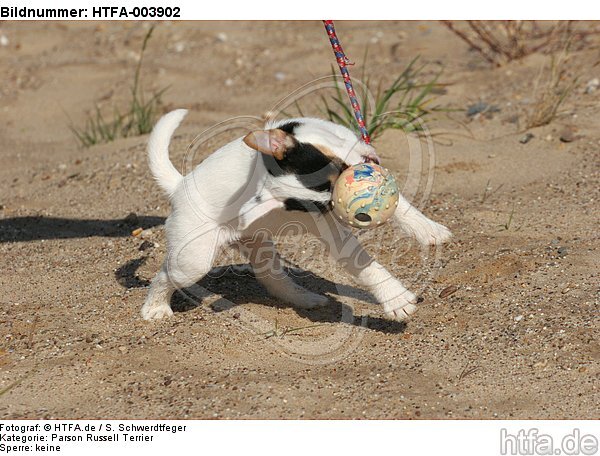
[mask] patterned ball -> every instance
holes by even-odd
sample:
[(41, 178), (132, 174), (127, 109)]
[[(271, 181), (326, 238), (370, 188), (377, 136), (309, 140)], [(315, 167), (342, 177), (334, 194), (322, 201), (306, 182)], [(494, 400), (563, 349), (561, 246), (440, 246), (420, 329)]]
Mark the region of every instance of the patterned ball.
[(394, 212), (398, 203), (399, 191), (393, 176), (388, 170), (376, 164), (370, 163), (365, 163), (352, 166), (341, 173), (334, 187), (332, 198), (332, 208), (337, 218), (353, 227), (366, 229), (373, 228), (382, 224), (390, 218)]

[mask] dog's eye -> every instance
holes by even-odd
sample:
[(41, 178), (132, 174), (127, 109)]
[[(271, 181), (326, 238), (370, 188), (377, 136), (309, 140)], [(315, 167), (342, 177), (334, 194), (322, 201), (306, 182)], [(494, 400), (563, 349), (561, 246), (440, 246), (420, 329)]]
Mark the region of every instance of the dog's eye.
[(355, 219), (361, 222), (369, 222), (373, 219), (367, 214), (365, 213), (359, 213), (355, 215)]

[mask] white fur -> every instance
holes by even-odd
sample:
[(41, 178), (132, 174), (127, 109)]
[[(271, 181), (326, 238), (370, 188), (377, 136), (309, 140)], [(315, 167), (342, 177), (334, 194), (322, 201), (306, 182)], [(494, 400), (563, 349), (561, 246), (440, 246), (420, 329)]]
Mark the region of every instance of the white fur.
[(181, 180), (182, 176), (173, 165), (169, 159), (168, 147), (172, 135), (187, 113), (186, 109), (180, 109), (171, 112), (161, 118), (154, 129), (162, 134), (151, 135), (148, 144), (148, 158), (151, 171), (160, 186), (165, 190), (168, 195), (174, 193), (175, 189)]
[[(416, 297), (382, 266), (371, 258), (348, 228), (339, 224), (329, 213), (315, 215), (296, 211), (285, 211), (283, 201), (287, 198), (307, 199), (326, 203), (330, 198), (330, 194), (306, 189), (294, 174), (275, 178), (268, 173), (258, 152), (248, 146), (239, 138), (215, 151), (190, 173), (183, 178), (168, 159), (168, 147), (171, 136), (185, 115), (186, 110), (178, 110), (165, 115), (156, 125), (149, 140), (148, 150), (150, 169), (159, 184), (171, 198), (172, 212), (166, 223), (168, 253), (161, 270), (153, 280), (141, 313), (144, 319), (158, 319), (172, 315), (169, 300), (176, 289), (192, 286), (210, 271), (215, 255), (222, 246), (235, 246), (247, 257), (258, 279), (273, 296), (301, 307), (310, 308), (326, 304), (328, 299), (304, 289), (295, 283), (284, 272), (280, 258), (270, 238), (257, 238), (257, 233), (274, 232), (289, 222), (294, 222), (319, 238), (331, 256), (346, 268), (360, 284), (368, 288), (382, 305), (385, 313), (389, 318), (401, 320), (415, 311)], [(374, 155), (374, 149), (358, 140), (349, 129), (319, 119), (301, 118), (301, 125), (294, 130), (294, 136), (300, 141), (326, 147), (350, 165), (361, 162), (365, 156)], [(449, 239), (451, 235), (448, 229), (430, 220), (401, 197), (395, 216), (402, 229), (425, 245), (439, 244)], [(281, 123), (273, 123), (266, 128), (275, 128)]]

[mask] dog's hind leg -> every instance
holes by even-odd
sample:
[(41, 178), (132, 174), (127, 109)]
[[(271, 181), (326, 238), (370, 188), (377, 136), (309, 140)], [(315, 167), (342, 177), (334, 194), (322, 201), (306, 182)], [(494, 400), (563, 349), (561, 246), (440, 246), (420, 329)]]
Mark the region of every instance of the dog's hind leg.
[(310, 292), (293, 281), (285, 271), (283, 262), (271, 238), (266, 235), (266, 233), (259, 232), (252, 239), (244, 239), (238, 242), (238, 247), (240, 251), (250, 262), (257, 280), (264, 286), (271, 295), (294, 306), (302, 308), (313, 308), (322, 306), (328, 303), (328, 298), (324, 296)]
[(172, 316), (173, 312), (170, 306), (170, 300), (174, 292), (178, 289), (189, 287), (197, 282), (209, 272), (219, 247), (224, 243), (228, 242), (227, 235), (223, 236), (218, 226), (212, 226), (204, 225), (175, 240), (171, 239), (166, 259), (160, 271), (152, 281), (147, 298), (141, 310), (142, 317), (147, 320), (156, 319)]
[(168, 270), (165, 263), (159, 272), (151, 282), (150, 289), (144, 304), (141, 309), (141, 314), (143, 318), (147, 320), (155, 319), (159, 319), (170, 316), (174, 313), (173, 312), (170, 306), (170, 300), (176, 288), (169, 279)]

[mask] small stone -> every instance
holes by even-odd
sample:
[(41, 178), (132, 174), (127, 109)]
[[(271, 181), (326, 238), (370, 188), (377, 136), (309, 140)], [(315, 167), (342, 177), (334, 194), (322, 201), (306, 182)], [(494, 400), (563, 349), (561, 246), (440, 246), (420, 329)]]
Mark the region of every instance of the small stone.
[(474, 117), (479, 114), (485, 114), (486, 117), (491, 118), (493, 113), (500, 112), (500, 108), (496, 105), (490, 105), (484, 102), (479, 102), (472, 105), (468, 106), (467, 111), (467, 117)]
[(564, 257), (568, 254), (568, 250), (567, 247), (566, 247), (562, 246), (564, 247), (560, 247), (557, 249), (557, 253), (560, 258)]
[(276, 80), (281, 82), (282, 81), (286, 79), (286, 74), (282, 72), (276, 72), (274, 76)]
[(144, 230), (141, 228), (137, 228), (131, 232), (131, 235), (135, 237), (139, 236)]
[(180, 53), (184, 51), (185, 49), (185, 43), (181, 42), (177, 42), (176, 44), (175, 42), (174, 48), (175, 52)]
[(1, 46), (5, 47), (9, 45), (9, 41), (7, 37), (4, 35), (0, 35), (0, 46)]
[(145, 229), (140, 233), (140, 237), (143, 239), (147, 239), (151, 237), (152, 237), (153, 233), (154, 232), (150, 229)]
[(228, 37), (226, 33), (221, 32), (216, 35), (216, 40), (219, 42), (226, 42), (228, 39)]
[(528, 132), (518, 140), (522, 144), (527, 144), (534, 136), (533, 134)]
[(521, 321), (523, 319), (523, 315), (519, 315), (515, 317), (514, 316), (514, 320), (517, 322)]
[(458, 289), (459, 288), (453, 285), (450, 285), (442, 290), (439, 295), (439, 297), (443, 299), (455, 293)]
[(229, 87), (233, 86), (234, 82), (231, 78), (229, 78), (224, 81), (225, 86)]
[(598, 78), (594, 78), (589, 81), (586, 85), (585, 94), (590, 94), (597, 90), (600, 85), (600, 79)]
[(241, 313), (238, 312), (234, 313), (233, 318), (235, 319), (239, 319), (241, 315), (239, 314)]
[(139, 251), (144, 251), (150, 248), (154, 247), (154, 245), (153, 243), (146, 240), (145, 239), (139, 247)]
[(119, 346), (118, 348), (121, 353), (126, 353), (128, 349), (127, 348), (126, 346)]
[(575, 127), (570, 126), (566, 126), (561, 132), (559, 137), (560, 141), (564, 143), (568, 143), (572, 142), (576, 139), (575, 132)]
[(552, 141), (553, 137), (552, 139), (552, 135), (548, 134), (545, 138), (545, 140), (549, 142)]

